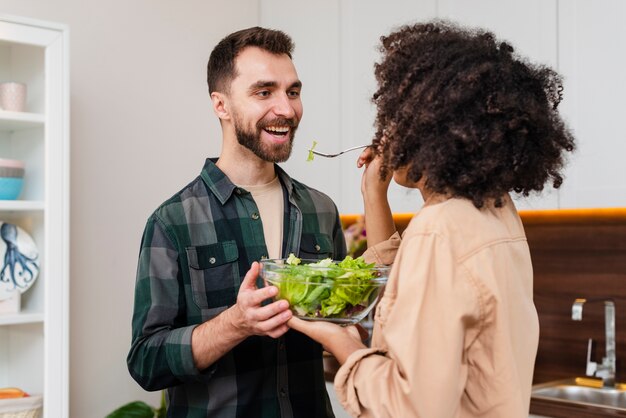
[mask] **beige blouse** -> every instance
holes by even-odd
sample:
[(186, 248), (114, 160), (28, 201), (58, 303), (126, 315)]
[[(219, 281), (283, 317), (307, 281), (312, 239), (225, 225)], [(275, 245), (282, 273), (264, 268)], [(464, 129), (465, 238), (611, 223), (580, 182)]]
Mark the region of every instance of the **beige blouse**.
[(371, 348), (354, 352), (339, 370), (334, 381), (339, 399), (348, 412), (357, 417), (394, 418), (424, 417), (431, 418), (462, 417), (528, 417), (533, 370), (539, 335), (538, 319), (533, 300), (533, 276), (530, 255), (522, 224), (512, 201), (507, 198), (504, 207), (476, 209), (469, 200), (453, 199), (425, 207), (412, 219), (400, 242), (398, 235), (368, 253), (379, 261), (388, 261), (395, 253), (395, 260), (384, 295), (377, 308)]

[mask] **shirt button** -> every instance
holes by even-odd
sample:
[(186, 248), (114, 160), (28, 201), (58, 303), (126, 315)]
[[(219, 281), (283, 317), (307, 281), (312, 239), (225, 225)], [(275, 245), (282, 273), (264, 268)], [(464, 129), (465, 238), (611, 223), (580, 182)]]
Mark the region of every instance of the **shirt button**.
[(252, 212), (251, 218), (255, 220), (259, 219), (259, 214), (255, 212), (253, 214)]
[(280, 396), (282, 397), (286, 397), (287, 393), (285, 389), (283, 388), (281, 388), (280, 391)]
[(240, 195), (242, 194), (242, 190), (240, 188), (236, 188), (235, 191), (236, 194)]
[(321, 248), (317, 243), (314, 247), (317, 252), (319, 252)]
[(210, 257), (209, 259), (209, 263), (211, 264), (215, 264), (216, 260), (214, 257)]
[(282, 350), (285, 348), (285, 344), (284, 341), (281, 340), (279, 343), (279, 349)]

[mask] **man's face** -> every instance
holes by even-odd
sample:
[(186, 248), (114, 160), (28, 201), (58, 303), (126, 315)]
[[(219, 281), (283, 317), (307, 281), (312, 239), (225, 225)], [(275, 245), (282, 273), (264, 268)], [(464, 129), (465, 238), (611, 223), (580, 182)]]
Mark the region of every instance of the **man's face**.
[(231, 84), (229, 97), (232, 120), (239, 143), (250, 150), (262, 160), (270, 162), (283, 162), (289, 158), (295, 133), (303, 112), (300, 95), (301, 85), (291, 59), (286, 55), (276, 55), (255, 47), (248, 47), (242, 51), (235, 60), (237, 75)]

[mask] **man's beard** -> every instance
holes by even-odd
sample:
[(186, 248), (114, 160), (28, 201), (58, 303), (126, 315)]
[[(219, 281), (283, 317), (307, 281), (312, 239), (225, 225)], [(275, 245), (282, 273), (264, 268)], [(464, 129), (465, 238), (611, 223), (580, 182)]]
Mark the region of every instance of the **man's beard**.
[[(268, 121), (258, 121), (254, 129), (247, 130), (237, 115), (234, 119), (234, 126), (237, 139), (240, 144), (250, 150), (261, 159), (268, 162), (277, 163), (287, 161), (291, 154), (295, 132), (297, 128), (297, 121), (294, 119), (287, 119), (281, 118)], [(261, 133), (266, 126), (290, 126), (289, 136), (290, 135), (289, 141), (282, 144), (273, 144), (269, 145), (265, 144), (261, 141)]]

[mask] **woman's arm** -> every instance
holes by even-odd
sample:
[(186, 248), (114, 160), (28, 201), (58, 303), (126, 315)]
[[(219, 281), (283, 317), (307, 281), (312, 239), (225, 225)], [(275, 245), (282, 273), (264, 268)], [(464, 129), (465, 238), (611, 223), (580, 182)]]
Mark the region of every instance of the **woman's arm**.
[(365, 221), (365, 228), (367, 236), (367, 243), (370, 248), (390, 238), (396, 230), (387, 196), (389, 185), (392, 177), (389, 173), (385, 179), (380, 178), (380, 174), (381, 158), (375, 156), (371, 148), (366, 148), (361, 154), (357, 161), (357, 168), (365, 167), (362, 177), (361, 188), (364, 203)]
[(386, 417), (418, 416), (431, 417), (451, 417), (458, 412), (468, 373), (467, 362), (465, 355), (467, 328), (478, 328), (480, 313), (477, 292), (463, 270), (459, 268), (452, 251), (444, 239), (434, 234), (422, 234), (405, 238), (404, 244), (394, 263), (394, 275), (398, 282), (388, 284), (384, 298), (377, 308), (377, 320), (372, 348), (352, 352), (336, 375), (335, 384), (339, 399), (349, 412), (358, 417), (364, 409), (370, 411), (369, 416)]

